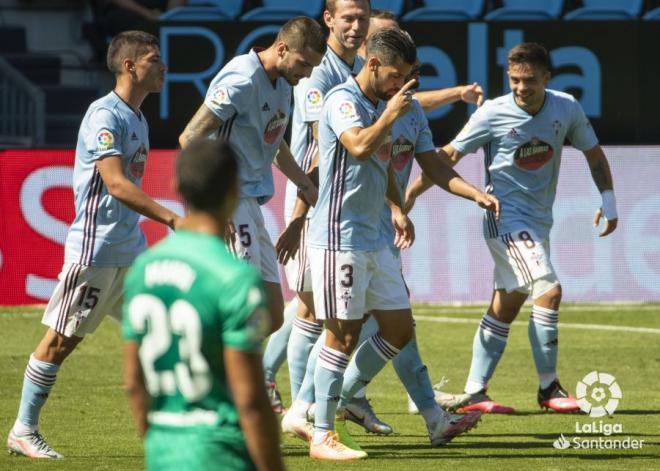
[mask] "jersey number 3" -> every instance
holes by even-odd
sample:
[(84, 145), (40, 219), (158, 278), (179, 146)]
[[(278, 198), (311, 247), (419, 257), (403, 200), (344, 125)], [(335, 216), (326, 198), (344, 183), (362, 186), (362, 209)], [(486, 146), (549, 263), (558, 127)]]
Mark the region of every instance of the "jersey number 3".
[[(196, 310), (189, 302), (180, 299), (173, 303), (168, 310), (164, 303), (158, 297), (148, 294), (141, 294), (133, 298), (128, 308), (130, 323), (138, 334), (145, 334), (139, 349), (139, 354), (147, 388), (152, 396), (165, 395), (175, 395), (177, 388), (188, 403), (199, 401), (209, 393), (212, 387), (212, 380), (208, 364), (201, 351), (202, 341), (202, 328), (200, 319)], [(174, 365), (173, 370), (155, 370), (155, 363), (169, 351), (173, 341), (172, 334), (179, 336), (178, 344), (179, 360)]]

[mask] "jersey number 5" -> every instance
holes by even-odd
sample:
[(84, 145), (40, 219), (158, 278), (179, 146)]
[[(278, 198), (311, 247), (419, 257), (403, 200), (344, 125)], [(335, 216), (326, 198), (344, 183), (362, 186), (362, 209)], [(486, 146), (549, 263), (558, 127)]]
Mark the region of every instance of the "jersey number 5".
[[(173, 303), (168, 310), (164, 303), (157, 297), (149, 294), (141, 294), (133, 298), (128, 309), (130, 322), (135, 331), (140, 334), (145, 334), (139, 349), (139, 354), (147, 388), (152, 396), (165, 395), (174, 395), (177, 388), (188, 403), (199, 401), (209, 393), (212, 387), (212, 380), (208, 364), (201, 351), (202, 341), (202, 327), (198, 312), (189, 302), (180, 299)], [(172, 334), (179, 336), (178, 347), (179, 359), (171, 370), (155, 370), (155, 363), (168, 352), (173, 341)]]

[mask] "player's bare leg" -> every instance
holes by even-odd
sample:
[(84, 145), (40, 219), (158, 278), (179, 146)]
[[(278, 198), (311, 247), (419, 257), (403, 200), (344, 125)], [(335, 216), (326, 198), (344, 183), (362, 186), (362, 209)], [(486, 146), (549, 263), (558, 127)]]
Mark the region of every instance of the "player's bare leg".
[(283, 320), (284, 303), (281, 286), (279, 283), (264, 281), (263, 283), (267, 295), (269, 312), (271, 313), (271, 326), (270, 333), (277, 331), (282, 326)]

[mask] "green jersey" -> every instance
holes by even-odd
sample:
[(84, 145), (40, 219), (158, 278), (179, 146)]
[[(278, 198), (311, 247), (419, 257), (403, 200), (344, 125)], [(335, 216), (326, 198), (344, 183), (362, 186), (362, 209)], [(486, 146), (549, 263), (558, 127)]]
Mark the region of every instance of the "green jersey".
[(151, 430), (174, 433), (200, 433), (220, 443), (243, 443), (236, 410), (225, 374), (223, 348), (257, 353), (270, 326), (263, 289), (258, 272), (246, 263), (232, 257), (220, 238), (195, 232), (178, 231), (138, 257), (126, 277), (123, 325), (124, 340), (139, 343), (139, 356), (147, 388), (152, 398), (148, 419)]

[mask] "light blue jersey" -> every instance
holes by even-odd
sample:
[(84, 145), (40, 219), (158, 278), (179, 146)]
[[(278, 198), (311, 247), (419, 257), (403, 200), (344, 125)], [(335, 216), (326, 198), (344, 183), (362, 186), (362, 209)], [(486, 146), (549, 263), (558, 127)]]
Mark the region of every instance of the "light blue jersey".
[[(319, 120), (325, 95), (334, 87), (345, 82), (351, 74), (357, 74), (362, 67), (364, 60), (357, 55), (352, 67), (340, 57), (328, 46), (321, 63), (314, 68), (310, 77), (301, 79), (294, 89), (294, 109), (292, 121), (291, 151), (298, 165), (306, 172), (308, 171), (318, 147), (313, 137), (312, 124)], [(297, 187), (291, 181), (287, 181), (286, 187), (284, 216), (288, 221), (292, 214), (297, 196)], [(311, 212), (307, 214), (311, 216)]]
[(136, 256), (146, 248), (146, 239), (138, 225), (139, 215), (109, 194), (96, 166), (96, 161), (109, 156), (120, 156), (125, 177), (140, 187), (149, 149), (148, 130), (146, 119), (142, 113), (133, 111), (114, 91), (109, 94), (91, 104), (81, 122), (76, 150), (73, 177), (73, 186), (75, 206), (75, 217), (67, 236), (65, 247), (65, 262), (97, 267), (121, 267), (130, 266)]
[(257, 54), (257, 50), (253, 49), (248, 54), (237, 56), (225, 65), (211, 82), (204, 103), (223, 122), (218, 135), (228, 141), (238, 160), (240, 192), (240, 196), (257, 198), (260, 204), (266, 203), (274, 193), (272, 162), (281, 143), (288, 123), (292, 88), (283, 77), (279, 77), (274, 83), (269, 79)]
[(389, 142), (383, 145), (376, 153), (364, 161), (357, 160), (341, 145), (340, 136), (348, 129), (369, 127), (375, 122), (385, 106), (384, 102), (373, 103), (363, 93), (352, 76), (345, 83), (334, 88), (326, 95), (319, 122), (319, 150), (320, 154), (319, 173), (319, 198), (310, 222), (308, 246), (336, 251), (376, 251), (386, 245), (380, 226), (388, 178), (387, 170), (390, 163)]
[[(391, 159), (398, 190), (401, 196), (401, 201), (404, 202), (406, 189), (409, 181), (415, 155), (421, 153), (435, 150), (431, 131), (424, 111), (416, 99), (412, 103), (413, 109), (409, 112), (395, 121), (391, 131)], [(394, 244), (395, 231), (391, 218), (391, 211), (388, 205), (384, 203), (384, 208), (381, 218), (381, 229), (387, 242), (394, 251), (400, 251)]]
[(524, 229), (532, 229), (540, 238), (547, 238), (552, 224), (552, 206), (555, 198), (562, 148), (566, 137), (577, 150), (589, 150), (599, 143), (597, 138), (578, 101), (572, 95), (552, 90), (546, 90), (544, 104), (538, 113), (530, 115), (515, 103), (513, 93), (487, 101), (471, 117), (467, 124), (451, 144), (458, 151), (463, 154), (475, 152), (479, 147), (484, 146), (486, 177), (486, 191), (496, 196), (501, 202), (500, 221), (496, 222), (492, 212), (485, 211), (483, 227), (485, 238), (493, 238), (503, 234)]

